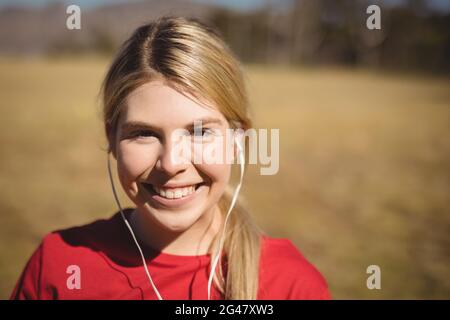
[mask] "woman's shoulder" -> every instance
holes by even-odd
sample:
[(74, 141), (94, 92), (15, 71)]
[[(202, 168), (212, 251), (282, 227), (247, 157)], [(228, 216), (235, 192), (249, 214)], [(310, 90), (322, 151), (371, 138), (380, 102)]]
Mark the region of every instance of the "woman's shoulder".
[[(44, 236), (38, 249), (41, 250), (41, 260), (49, 266), (56, 263), (59, 264), (71, 261), (79, 261), (84, 262), (90, 266), (95, 266), (94, 261), (103, 261), (106, 259), (118, 264), (127, 263), (129, 259), (123, 254), (129, 251), (129, 243), (128, 234), (119, 212), (107, 218), (97, 219), (86, 224), (53, 231)], [(128, 209), (126, 209), (123, 213), (128, 214)]]
[(11, 296), (12, 299), (40, 299), (51, 298), (60, 288), (65, 286), (68, 273), (78, 270), (88, 271), (87, 274), (96, 275), (103, 273), (108, 267), (105, 257), (111, 258), (115, 256), (120, 257), (120, 241), (121, 226), (118, 214), (114, 214), (111, 218), (101, 219), (82, 225), (53, 231), (45, 235), (38, 246), (29, 259)]
[(44, 235), (36, 251), (39, 253), (41, 263), (45, 263), (47, 267), (53, 264), (61, 264), (62, 261), (82, 261), (87, 258), (91, 258), (103, 252), (108, 252), (119, 244), (120, 240), (120, 235), (123, 234), (122, 225), (118, 222), (120, 217), (117, 213), (108, 218), (96, 219), (88, 223), (67, 228), (55, 230)]
[(304, 264), (308, 265), (310, 264), (306, 259), (301, 251), (294, 245), (290, 239), (284, 238), (275, 238), (264, 235), (261, 238), (261, 243), (262, 255), (267, 259), (273, 259), (283, 264), (285, 263)]
[(259, 279), (260, 281), (260, 299), (327, 299), (331, 298), (326, 280), (320, 272), (302, 253), (289, 239), (283, 238), (273, 238), (263, 235), (261, 241), (261, 248), (260, 271)]
[(61, 248), (67, 249), (72, 248), (92, 248), (97, 247), (107, 240), (111, 240), (115, 239), (111, 235), (117, 234), (119, 225), (117, 222), (118, 214), (115, 214), (109, 218), (97, 219), (88, 223), (63, 229), (58, 229), (48, 233), (43, 237), (40, 246), (44, 249), (51, 250)]

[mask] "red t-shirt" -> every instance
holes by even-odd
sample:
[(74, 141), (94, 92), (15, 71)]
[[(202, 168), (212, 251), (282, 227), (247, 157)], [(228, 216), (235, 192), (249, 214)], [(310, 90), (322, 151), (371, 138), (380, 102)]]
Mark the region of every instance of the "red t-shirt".
[[(28, 262), (12, 294), (10, 299), (157, 299), (147, 277), (138, 251), (119, 213), (107, 220), (99, 220), (87, 225), (54, 232), (47, 235)], [(325, 280), (315, 267), (307, 261), (288, 239), (276, 239), (262, 236), (260, 266), (258, 299), (331, 299)], [(183, 256), (161, 253), (144, 246), (143, 250), (146, 257), (148, 269), (157, 288), (164, 299), (207, 299), (207, 285), (209, 273), (210, 255), (190, 256)], [(220, 299), (220, 294), (212, 287), (212, 299)], [(128, 217), (132, 208), (123, 211)]]

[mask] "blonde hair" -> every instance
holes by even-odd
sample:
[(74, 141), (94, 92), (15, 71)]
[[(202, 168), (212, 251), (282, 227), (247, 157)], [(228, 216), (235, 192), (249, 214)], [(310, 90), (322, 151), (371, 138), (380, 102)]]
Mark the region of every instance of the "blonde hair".
[[(214, 102), (228, 121), (231, 128), (236, 128), (236, 121), (245, 130), (252, 126), (249, 114), (249, 105), (240, 64), (231, 51), (215, 30), (196, 20), (179, 17), (163, 17), (155, 21), (138, 28), (122, 46), (109, 69), (102, 85), (103, 105), (103, 114), (105, 129), (109, 144), (108, 151), (115, 155), (114, 145), (118, 119), (125, 100), (129, 93), (143, 84), (156, 79), (162, 80), (182, 91), (186, 91), (201, 99)], [(260, 231), (249, 214), (238, 200), (230, 216), (224, 240), (224, 249), (226, 260), (226, 276), (220, 264), (214, 277), (216, 287), (225, 299), (256, 299), (258, 290), (260, 243)], [(232, 189), (228, 188), (220, 199), (219, 204), (222, 214), (225, 214), (231, 203)], [(213, 257), (217, 254), (219, 232), (210, 248)]]

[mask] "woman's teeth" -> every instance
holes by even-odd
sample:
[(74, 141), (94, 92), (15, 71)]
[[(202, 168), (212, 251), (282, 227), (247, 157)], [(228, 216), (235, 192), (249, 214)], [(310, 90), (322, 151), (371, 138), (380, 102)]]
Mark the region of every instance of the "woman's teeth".
[(155, 186), (153, 186), (153, 190), (162, 197), (169, 199), (176, 199), (180, 198), (185, 197), (195, 192), (195, 185), (190, 186), (181, 188), (166, 188), (168, 189), (163, 188), (159, 188)]

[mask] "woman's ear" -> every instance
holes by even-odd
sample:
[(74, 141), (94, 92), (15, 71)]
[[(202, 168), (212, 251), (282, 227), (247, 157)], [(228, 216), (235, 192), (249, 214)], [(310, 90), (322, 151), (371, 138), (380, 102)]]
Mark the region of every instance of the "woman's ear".
[(117, 154), (115, 145), (115, 141), (114, 140), (110, 142), (109, 141), (108, 152), (112, 153), (113, 156), (116, 161), (117, 159)]
[(111, 153), (113, 156), (116, 161), (117, 159), (115, 149), (116, 148), (113, 148), (109, 147), (108, 149), (108, 153)]
[(117, 159), (116, 154), (115, 141), (116, 143), (116, 136), (114, 130), (108, 125), (107, 124), (106, 128), (108, 144), (108, 153), (112, 153), (113, 157), (116, 159)]

